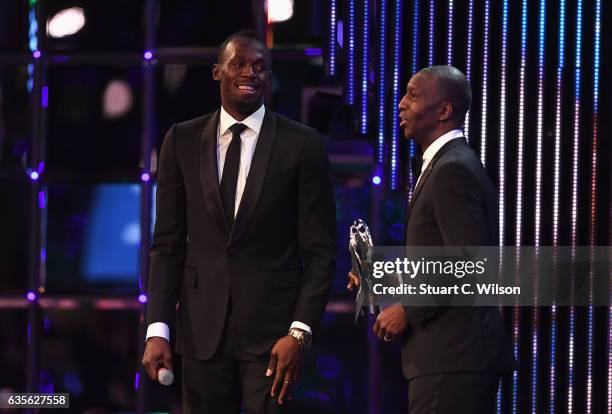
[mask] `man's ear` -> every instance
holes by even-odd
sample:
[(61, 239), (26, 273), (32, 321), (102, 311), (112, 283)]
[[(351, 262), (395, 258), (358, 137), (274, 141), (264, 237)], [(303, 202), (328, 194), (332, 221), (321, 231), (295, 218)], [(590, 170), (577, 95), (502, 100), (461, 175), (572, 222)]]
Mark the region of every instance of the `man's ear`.
[(221, 77), (221, 73), (220, 75), (221, 70), (220, 65), (219, 63), (214, 63), (212, 69), (213, 79), (217, 81), (219, 81)]
[(448, 121), (452, 116), (453, 112), (453, 107), (451, 103), (447, 101), (443, 101), (440, 113), (438, 119), (442, 122)]

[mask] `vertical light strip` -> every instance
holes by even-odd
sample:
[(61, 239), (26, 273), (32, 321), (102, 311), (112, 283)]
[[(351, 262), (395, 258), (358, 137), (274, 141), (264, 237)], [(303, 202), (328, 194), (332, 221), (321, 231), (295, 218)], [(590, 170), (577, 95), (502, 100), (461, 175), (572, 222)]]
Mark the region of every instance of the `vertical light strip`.
[[(542, 174), (542, 161), (544, 102), (545, 46), (546, 20), (546, 0), (540, 0), (538, 20), (538, 63), (537, 94), (536, 154), (534, 226), (534, 245), (537, 249), (541, 244)], [(534, 306), (532, 311), (531, 332), (531, 412), (538, 412), (538, 363), (539, 357), (538, 353), (540, 324), (539, 299), (539, 269), (537, 265), (538, 261), (536, 259), (536, 266), (534, 274)], [(540, 250), (536, 250), (537, 256)]]
[(490, 0), (485, 0), (484, 24), (483, 57), (483, 69), (482, 92), (481, 121), (481, 131), (480, 154), (480, 158), (483, 166), (486, 166), (486, 145), (487, 123), (488, 90), (488, 65), (489, 33), (490, 11)]
[(348, 43), (347, 56), (347, 67), (348, 71), (347, 82), (347, 91), (346, 95), (348, 104), (353, 105), (355, 102), (355, 29), (355, 0), (348, 0), (348, 10), (347, 23), (348, 41), (344, 44)]
[(336, 75), (336, 49), (337, 27), (337, 14), (336, 16), (337, 9), (336, 4), (336, 0), (330, 0), (329, 32), (328, 55), (327, 75)]
[[(595, 5), (593, 75), (593, 104), (592, 127), (591, 192), (590, 229), (590, 246), (596, 246), (596, 237), (597, 173), (598, 134), (599, 108), (599, 76), (600, 54), (600, 40), (601, 18), (600, 0), (596, 0)], [(593, 290), (594, 288), (593, 249), (591, 249), (591, 268), (589, 274), (589, 300), (587, 326), (587, 356), (586, 413), (592, 414), (592, 397), (593, 391), (592, 387), (593, 373), (593, 343), (594, 325)]]
[(385, 132), (386, 116), (386, 49), (387, 15), (387, 0), (378, 0), (379, 6), (379, 43), (378, 47), (379, 51), (377, 92), (378, 104), (378, 122), (377, 129), (378, 141), (377, 162), (382, 165), (384, 158)]
[[(524, 128), (525, 92), (527, 53), (527, 0), (522, 0), (521, 13), (521, 41), (519, 87), (519, 109), (518, 132), (517, 155), (517, 192), (516, 211), (515, 242), (517, 247), (521, 245), (522, 237), (523, 174), (524, 174), (523, 158), (524, 146)], [(520, 320), (520, 308), (515, 305), (513, 315), (513, 335), (512, 339), (515, 356), (520, 362), (520, 340), (519, 336)], [(512, 413), (518, 413), (518, 390), (519, 384), (517, 371), (514, 371), (512, 382)], [(517, 270), (517, 287), (519, 284), (520, 274)]]
[(498, 161), (499, 165), (498, 183), (499, 205), (499, 245), (504, 247), (505, 233), (505, 161), (506, 137), (506, 93), (507, 71), (507, 58), (508, 52), (507, 48), (508, 34), (508, 0), (503, 0), (502, 29), (501, 60), (500, 115), (500, 130), (499, 153), (499, 157)]
[(29, 40), (28, 45), (31, 52), (34, 52), (38, 50), (38, 23), (36, 17), (36, 8), (37, 0), (29, 0), (29, 25), (28, 36)]
[(429, 5), (429, 23), (428, 21), (429, 26), (428, 37), (429, 40), (428, 45), (428, 66), (432, 66), (434, 63), (435, 36), (435, 0), (430, 0)]
[(393, 10), (393, 20), (394, 24), (393, 29), (393, 67), (392, 90), (392, 100), (391, 143), (391, 189), (396, 191), (397, 187), (398, 151), (399, 129), (398, 121), (399, 113), (398, 106), (401, 87), (400, 83), (401, 79), (401, 51), (402, 29), (402, 4), (403, 0), (395, 0), (395, 6)]
[[(499, 163), (498, 178), (498, 195), (499, 215), (498, 219), (499, 235), (499, 245), (501, 249), (505, 244), (505, 160), (506, 138), (506, 93), (507, 71), (507, 62), (508, 50), (507, 46), (508, 40), (508, 18), (509, 0), (504, 0), (502, 7), (502, 31), (501, 54), (500, 108), (500, 129), (499, 152), (498, 165)], [(496, 412), (499, 414), (502, 412), (502, 388), (500, 387), (497, 392), (496, 405)], [(503, 275), (503, 255), (500, 249), (499, 274)]]
[[(553, 215), (552, 238), (552, 245), (556, 247), (559, 242), (559, 215), (560, 181), (561, 145), (562, 87), (562, 83), (564, 66), (565, 36), (565, 0), (560, 0), (559, 9), (559, 28), (558, 53), (555, 89), (555, 115), (553, 185)], [(556, 390), (557, 368), (557, 306), (553, 304), (551, 307), (551, 326), (550, 349), (550, 372), (549, 395), (549, 414), (556, 414)], [(556, 267), (557, 259), (555, 252), (553, 262)], [(553, 298), (555, 298), (555, 293), (553, 290)], [(555, 283), (552, 284), (554, 289)]]
[(544, 85), (545, 59), (546, 7), (546, 0), (540, 0), (538, 34), (539, 32), (538, 45), (538, 66), (537, 95), (538, 95), (537, 108), (536, 154), (535, 195), (534, 226), (534, 246), (540, 246), (541, 233), (542, 181), (542, 157), (543, 135)]
[(450, 65), (452, 64), (453, 46), (453, 31), (454, 9), (454, 0), (449, 0), (448, 7), (448, 20), (447, 43), (447, 64)]
[(517, 157), (517, 186), (516, 191), (517, 195), (516, 206), (515, 234), (516, 246), (520, 246), (522, 238), (522, 224), (523, 184), (523, 162), (524, 140), (524, 118), (525, 96), (525, 88), (527, 52), (527, 0), (522, 0), (521, 25), (521, 56), (519, 80), (519, 99)]
[[(413, 4), (412, 33), (412, 51), (411, 74), (412, 75), (416, 73), (418, 69), (419, 37), (419, 32), (420, 28), (419, 21), (419, 12), (420, 4), (419, 0), (414, 0)], [(409, 156), (410, 164), (408, 170), (408, 202), (412, 198), (414, 182), (416, 178), (412, 171), (412, 163), (416, 154), (416, 145), (413, 139), (409, 139)]]
[[(30, 50), (35, 58), (40, 57), (40, 52), (38, 49), (38, 23), (36, 17), (36, 0), (30, 0), (29, 4), (30, 8), (29, 13), (29, 27), (28, 34), (29, 40), (28, 45)], [(28, 74), (27, 87), (28, 92), (32, 92), (34, 83), (34, 64), (27, 64), (27, 70)]]
[(420, 4), (419, 0), (414, 0), (413, 5), (413, 13), (412, 40), (412, 52), (411, 71), (411, 75), (415, 74), (418, 69), (419, 38), (419, 32), (420, 28), (419, 21), (419, 12)]
[(553, 195), (553, 230), (552, 238), (553, 246), (558, 246), (558, 241), (560, 188), (560, 171), (561, 149), (561, 136), (562, 132), (561, 127), (562, 103), (562, 82), (564, 65), (565, 37), (565, 0), (560, 0), (559, 11), (559, 31), (558, 54), (558, 59), (555, 90), (555, 135), (554, 158), (554, 172)]
[[(469, 0), (468, 7), (467, 37), (466, 66), (466, 77), (471, 84), (471, 73), (472, 51), (473, 25), (473, 0)], [(470, 115), (470, 111), (468, 110), (465, 117), (464, 126), (464, 134), (469, 144), (469, 133)]]
[(369, 60), (369, 10), (370, 0), (363, 0), (363, 13), (362, 20), (363, 24), (362, 33), (362, 44), (361, 80), (360, 93), (361, 117), (360, 130), (361, 134), (366, 135), (368, 131), (368, 104)]
[(582, 0), (577, 0), (576, 28), (576, 42), (575, 67), (574, 100), (573, 141), (572, 164), (572, 187), (571, 210), (571, 243), (574, 247), (577, 242), (577, 226), (578, 192), (578, 169), (579, 155), (580, 133), (580, 102), (581, 62), (582, 23)]
[[(580, 97), (581, 67), (582, 19), (582, 0), (577, 0), (576, 21), (575, 68), (574, 103), (573, 138), (572, 161), (572, 174), (571, 222), (571, 246), (575, 247), (577, 243), (578, 183), (579, 146), (580, 144)], [(568, 387), (567, 410), (568, 414), (574, 413), (574, 390), (575, 386), (574, 375), (575, 311), (573, 293), (575, 281), (572, 274), (570, 284), (570, 301), (568, 327), (569, 335), (568, 358)]]

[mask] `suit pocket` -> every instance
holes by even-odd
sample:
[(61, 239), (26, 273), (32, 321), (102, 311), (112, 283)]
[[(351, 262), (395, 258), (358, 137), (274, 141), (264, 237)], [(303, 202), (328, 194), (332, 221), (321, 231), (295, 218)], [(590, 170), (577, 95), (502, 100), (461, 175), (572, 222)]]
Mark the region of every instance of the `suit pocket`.
[(273, 277), (273, 286), (277, 288), (289, 288), (296, 287), (300, 285), (302, 273), (298, 268), (294, 270), (285, 270), (275, 271), (271, 272)]
[(183, 275), (182, 280), (184, 285), (194, 288), (197, 286), (197, 271), (194, 269), (188, 267), (184, 267)]

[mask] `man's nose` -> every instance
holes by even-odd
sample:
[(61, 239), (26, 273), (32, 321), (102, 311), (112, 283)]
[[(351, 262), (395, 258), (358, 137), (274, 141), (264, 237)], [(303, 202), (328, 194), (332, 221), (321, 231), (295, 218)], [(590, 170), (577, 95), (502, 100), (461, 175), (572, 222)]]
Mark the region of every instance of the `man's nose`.
[(256, 75), (255, 66), (250, 64), (245, 64), (242, 70), (242, 75), (253, 77)]
[(406, 109), (405, 99), (405, 95), (401, 100), (398, 106), (398, 108), (400, 112)]

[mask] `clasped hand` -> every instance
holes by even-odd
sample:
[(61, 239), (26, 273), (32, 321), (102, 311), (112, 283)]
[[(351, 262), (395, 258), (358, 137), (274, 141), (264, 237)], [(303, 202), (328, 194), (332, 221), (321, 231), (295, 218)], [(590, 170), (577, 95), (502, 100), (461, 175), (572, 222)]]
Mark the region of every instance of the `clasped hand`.
[[(399, 303), (398, 303), (386, 308), (379, 314), (373, 327), (373, 331), (379, 339), (389, 342), (398, 337), (406, 330), (408, 323), (404, 307)], [(361, 284), (358, 276), (351, 272), (349, 272), (347, 289), (352, 291)]]

